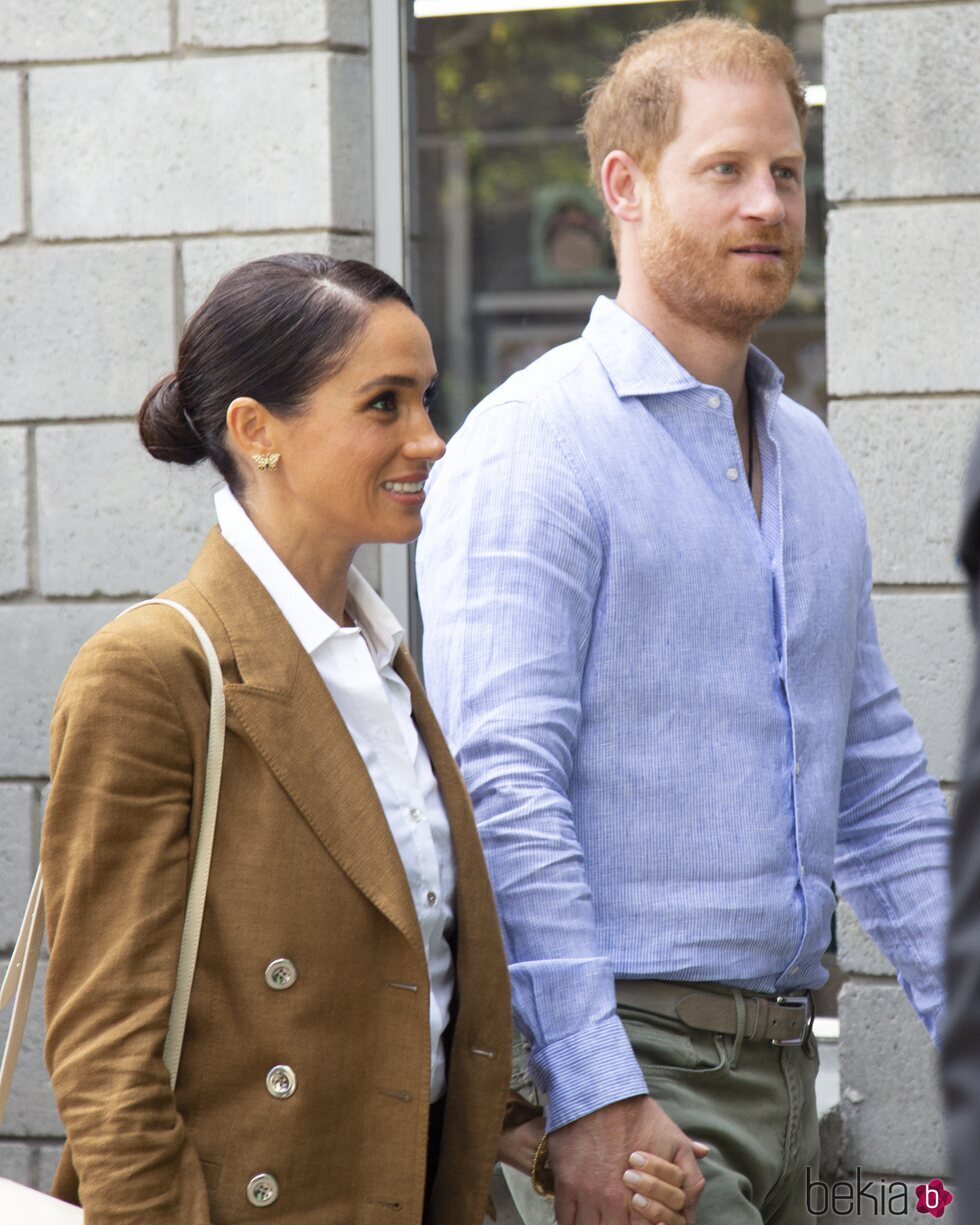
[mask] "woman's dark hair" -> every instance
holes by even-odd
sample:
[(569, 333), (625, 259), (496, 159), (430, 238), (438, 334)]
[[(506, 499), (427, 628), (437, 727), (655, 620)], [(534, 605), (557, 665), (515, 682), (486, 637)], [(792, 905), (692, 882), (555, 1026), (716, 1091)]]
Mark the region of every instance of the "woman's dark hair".
[(193, 465), (208, 457), (235, 492), (240, 492), (241, 478), (225, 441), (227, 406), (240, 395), (256, 399), (277, 417), (293, 416), (317, 386), (342, 366), (368, 319), (372, 305), (391, 300), (415, 310), (411, 298), (391, 277), (366, 263), (307, 253), (295, 253), (259, 259), (226, 273), (186, 324), (179, 344), (176, 370), (159, 381), (145, 398), (137, 416), (141, 440), (150, 454), (162, 461)]

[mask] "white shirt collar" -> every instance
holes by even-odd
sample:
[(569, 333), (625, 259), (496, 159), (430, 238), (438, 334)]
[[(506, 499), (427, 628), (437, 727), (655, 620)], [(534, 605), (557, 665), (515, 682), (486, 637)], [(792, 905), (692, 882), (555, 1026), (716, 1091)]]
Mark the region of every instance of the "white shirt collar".
[[(223, 485), (215, 492), (214, 501), (219, 527), (225, 539), (259, 579), (296, 635), (304, 650), (311, 655), (333, 635), (349, 635), (358, 631), (339, 625), (309, 595), (263, 537), (227, 485)], [(348, 574), (348, 610), (361, 629), (379, 670), (389, 665), (405, 637), (404, 629), (364, 577), (352, 565)]]

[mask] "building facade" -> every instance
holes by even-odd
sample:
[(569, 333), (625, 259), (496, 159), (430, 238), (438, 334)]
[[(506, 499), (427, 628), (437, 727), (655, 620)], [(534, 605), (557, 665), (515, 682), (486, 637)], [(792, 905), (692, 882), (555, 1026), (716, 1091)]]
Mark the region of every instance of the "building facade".
[[(401, 0), (89, 0), (82, 14), (66, 0), (0, 0), (0, 705), (0, 956), (11, 948), (36, 862), (47, 777), (47, 722), (57, 687), (81, 641), (128, 603), (165, 587), (184, 573), (213, 519), (210, 470), (171, 468), (149, 459), (139, 446), (132, 418), (149, 385), (172, 367), (179, 328), (223, 270), (252, 257), (300, 248), (374, 260), (398, 276), (412, 270), (427, 318), (426, 267), (433, 245), (452, 244), (443, 281), (471, 313), (447, 312), (441, 364), (469, 369), (466, 400), (477, 387), (469, 324), (497, 310), (500, 352), (557, 333), (540, 314), (566, 290), (585, 302), (602, 280), (543, 280), (519, 298), (465, 281), (474, 230), (453, 191), (484, 187), (466, 171), (466, 142), (427, 125), (428, 80), (419, 83), (420, 136), (412, 159), (408, 72), (428, 73), (427, 30), (416, 33)], [(980, 309), (970, 275), (980, 253), (980, 118), (974, 48), (980, 44), (980, 3), (840, 3), (825, 20), (820, 0), (800, 0), (793, 8), (800, 48), (812, 77), (823, 31), (826, 197), (831, 206), (826, 276), (828, 422), (864, 494), (875, 557), (876, 603), (885, 653), (926, 741), (930, 764), (953, 801), (971, 645), (953, 547), (966, 449), (980, 418)], [(934, 1054), (889, 970), (844, 909), (839, 922), (839, 961), (849, 977), (840, 998), (841, 1105), (826, 1121), (824, 1176), (916, 1180), (947, 1174)], [(0, 1174), (44, 1187), (61, 1146), (61, 1128), (43, 1070), (40, 988), (11, 1103), (0, 1133)], [(410, 567), (405, 550), (369, 551), (358, 563), (404, 618), (411, 615)], [(437, 148), (449, 165), (448, 190), (432, 196), (426, 175), (411, 173)], [(659, 6), (635, 6), (636, 25), (649, 24)], [(433, 209), (450, 220), (443, 234), (426, 225)], [(418, 218), (415, 247), (406, 216)]]

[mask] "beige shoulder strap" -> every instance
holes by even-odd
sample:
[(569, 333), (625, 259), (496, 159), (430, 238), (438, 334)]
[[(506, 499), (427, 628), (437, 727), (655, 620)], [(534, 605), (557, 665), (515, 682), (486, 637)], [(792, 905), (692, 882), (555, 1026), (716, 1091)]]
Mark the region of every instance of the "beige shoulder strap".
[[(179, 603), (161, 598), (134, 604), (119, 616), (148, 604), (162, 604), (173, 608), (191, 625), (208, 661), (211, 694), (209, 732), (204, 794), (198, 844), (190, 882), (174, 992), (163, 1058), (173, 1087), (177, 1077), (191, 989), (196, 963), (214, 840), (225, 736), (225, 698), (220, 664), (212, 642), (195, 616)], [(44, 929), (42, 877), (39, 867), (12, 956), (0, 988), (0, 1011), (13, 1000), (13, 1009), (0, 1067), (0, 1117), (2, 1121), (24, 1032)]]

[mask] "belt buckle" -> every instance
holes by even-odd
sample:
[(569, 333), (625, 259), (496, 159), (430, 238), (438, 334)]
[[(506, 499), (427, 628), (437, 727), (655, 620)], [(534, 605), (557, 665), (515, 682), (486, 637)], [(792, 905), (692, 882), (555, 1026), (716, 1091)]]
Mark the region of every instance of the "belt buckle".
[(806, 1020), (800, 1037), (785, 1039), (772, 1039), (772, 1044), (778, 1046), (802, 1046), (809, 1037), (813, 1027), (814, 1019), (814, 1014), (811, 995), (778, 995), (775, 1002), (779, 1006), (785, 1006), (802, 1008), (806, 1010)]

